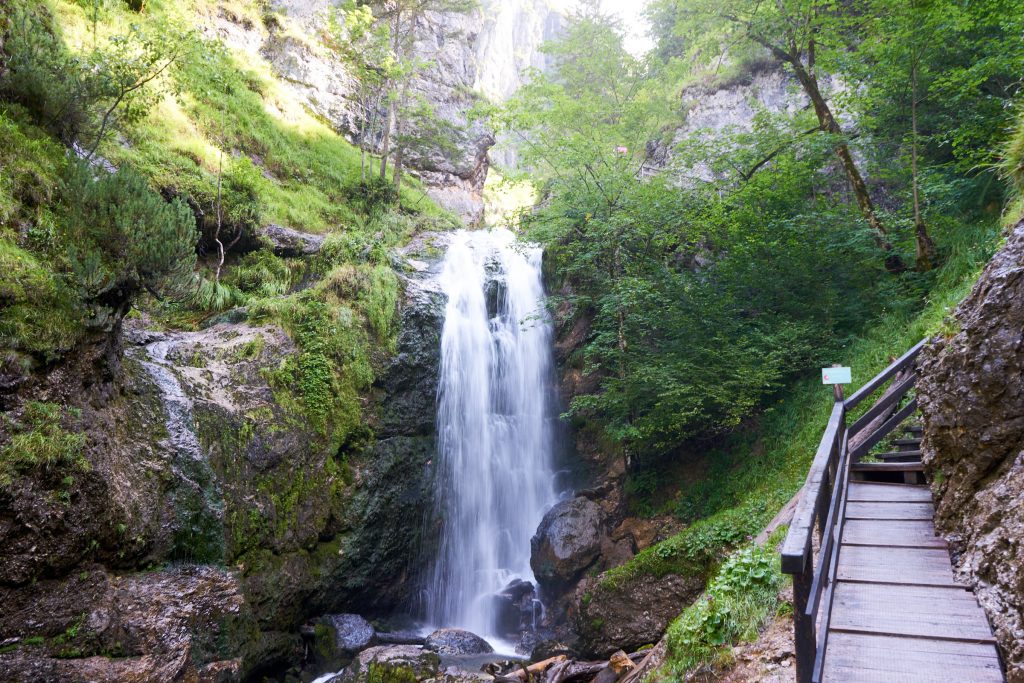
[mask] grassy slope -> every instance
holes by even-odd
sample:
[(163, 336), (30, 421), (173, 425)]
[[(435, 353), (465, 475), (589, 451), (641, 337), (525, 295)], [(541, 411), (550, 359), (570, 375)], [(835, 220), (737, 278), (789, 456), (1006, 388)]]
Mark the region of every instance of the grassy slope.
[[(388, 249), (422, 228), (446, 229), (457, 221), (425, 196), (417, 181), (408, 178), (401, 194), (401, 211), (387, 210), (367, 200), (360, 186), (360, 152), (327, 124), (305, 109), (276, 77), (262, 58), (225, 49), (217, 42), (198, 38), (195, 46), (156, 84), (163, 93), (145, 119), (108, 137), (98, 152), (118, 166), (131, 166), (150, 179), (154, 187), (187, 196), (209, 216), (214, 214), (218, 167), (242, 167), (254, 192), (260, 223), (280, 223), (305, 232), (328, 234), (324, 252), (311, 263), (280, 259), (265, 249), (242, 259), (230, 255), (222, 283), (200, 301), (162, 303), (145, 299), (138, 304), (169, 328), (192, 327), (216, 309), (247, 304), (251, 321), (280, 324), (296, 342), (299, 353), (266, 373), (279, 401), (298, 422), (317, 426), (327, 441), (338, 445), (355, 436), (362, 420), (360, 396), (369, 388), (380, 360), (393, 348), (398, 282), (388, 260)], [(70, 153), (20, 108), (0, 102), (0, 318), (0, 362), (20, 364), (25, 372), (63, 356), (82, 338), (83, 326), (77, 292), (67, 264), (60, 181)], [(230, 2), (150, 0), (144, 13), (134, 14), (123, 1), (100, 3), (96, 26), (92, 26), (92, 1), (48, 0), (24, 5), (54, 17), (54, 29), (68, 51), (81, 52), (139, 25), (143, 32), (201, 30), (214, 24), (217, 13), (266, 36), (265, 20), (302, 39), (284, 16), (264, 17), (259, 0), (236, 0)], [(318, 276), (312, 288), (288, 294), (307, 274)]]
[[(153, 179), (154, 184), (211, 200), (215, 193), (217, 167), (243, 155), (252, 159), (261, 172), (256, 182), (265, 222), (285, 224), (310, 233), (357, 226), (362, 217), (358, 207), (353, 207), (360, 170), (360, 152), (314, 114), (308, 111), (273, 74), (269, 63), (251, 53), (223, 49), (218, 42), (204, 39), (184, 55), (173, 76), (162, 84), (180, 92), (164, 96), (147, 120), (125, 132), (124, 140), (109, 139), (100, 151), (116, 163), (130, 163)], [(151, 0), (142, 15), (130, 11), (124, 3), (104, 3), (98, 27), (99, 39), (127, 32), (133, 23), (144, 31), (195, 30), (197, 35), (219, 15), (265, 37), (265, 20), (288, 27), (288, 18), (278, 15), (263, 15), (259, 0), (239, 0), (221, 4), (200, 0), (177, 2)], [(66, 43), (71, 50), (85, 50), (93, 44), (91, 9), (67, 0), (50, 0)], [(451, 219), (449, 215), (425, 197), (421, 186), (412, 179), (403, 190), (402, 204), (430, 216)], [(290, 29), (289, 34), (309, 42), (313, 40)], [(371, 157), (367, 165), (377, 167)]]

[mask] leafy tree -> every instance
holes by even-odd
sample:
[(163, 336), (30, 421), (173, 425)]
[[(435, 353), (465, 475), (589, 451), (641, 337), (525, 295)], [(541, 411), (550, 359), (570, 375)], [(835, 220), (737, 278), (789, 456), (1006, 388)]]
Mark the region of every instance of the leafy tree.
[(926, 228), (927, 194), (924, 182), (929, 167), (967, 176), (991, 172), (995, 153), (1013, 118), (1013, 102), (1021, 88), (1020, 74), (1024, 71), (1024, 18), (1011, 3), (995, 0), (965, 3), (948, 0), (912, 0), (905, 2), (871, 0), (857, 6), (860, 11), (851, 26), (847, 49), (834, 52), (835, 62), (829, 67), (856, 87), (847, 89), (840, 96), (857, 116), (859, 126), (870, 132), (882, 158), (898, 159), (909, 167), (912, 209), (918, 269), (927, 271), (935, 262), (935, 246)]
[(395, 66), (389, 79), (385, 82), (387, 113), (382, 134), (380, 177), (385, 179), (392, 144), (397, 142), (394, 161), (394, 183), (396, 191), (400, 189), (406, 148), (405, 142), (411, 139), (410, 116), (423, 115), (423, 107), (410, 107), (410, 89), (413, 76), (428, 66), (429, 62), (417, 53), (417, 28), (431, 16), (468, 12), (477, 7), (476, 0), (389, 0), (384, 5), (379, 19), (387, 25)]
[(28, 8), (17, 2), (14, 7), (10, 33), (3, 48), (8, 56), (7, 69), (0, 84), (0, 95), (20, 103), (32, 111), (39, 122), (51, 130), (66, 144), (80, 146), (85, 156), (92, 157), (111, 130), (130, 125), (146, 116), (170, 80), (160, 78), (181, 58), (191, 41), (191, 36), (163, 23), (148, 31), (134, 24), (126, 34), (114, 36), (81, 55), (69, 53), (52, 27), (52, 19), (44, 7)]
[(840, 39), (846, 30), (848, 17), (838, 6), (825, 0), (782, 0), (772, 3), (751, 0), (671, 0), (678, 23), (674, 30), (686, 39), (703, 40), (700, 36), (712, 35), (720, 37), (720, 50), (733, 41), (745, 41), (761, 46), (778, 62), (791, 70), (811, 104), (817, 118), (820, 131), (832, 137), (835, 152), (863, 217), (873, 234), (878, 247), (884, 251), (887, 270), (898, 272), (904, 268), (901, 257), (896, 253), (887, 228), (883, 224), (859, 167), (850, 149), (845, 133), (819, 81), (819, 59), (830, 58), (829, 51), (843, 48)]
[[(753, 133), (724, 137), (716, 155), (708, 155), (700, 140), (685, 143), (678, 153), (711, 162), (721, 182), (674, 185), (669, 174), (643, 179), (652, 142), (672, 134), (673, 104), (659, 76), (625, 51), (615, 22), (588, 7), (568, 25), (562, 40), (545, 48), (554, 61), (551, 72), (535, 77), (497, 118), (520, 141), (521, 159), (533, 177), (542, 179), (542, 204), (521, 219), (528, 237), (545, 244), (553, 268), (569, 285), (563, 303), (590, 326), (581, 354), (586, 370), (599, 380), (598, 390), (576, 398), (569, 412), (602, 425), (608, 437), (623, 445), (631, 462), (669, 452), (689, 437), (733, 428), (793, 372), (815, 361), (818, 354), (861, 325), (870, 307), (869, 294), (880, 269), (871, 242), (838, 239), (832, 226), (850, 220), (848, 209), (819, 191), (823, 159), (832, 153), (829, 137), (805, 137), (800, 145), (784, 144), (802, 122), (759, 115)], [(749, 170), (767, 153), (772, 159), (755, 173)]]
[(82, 162), (70, 166), (63, 184), (62, 219), (65, 223), (68, 258), (73, 280), (90, 312), (89, 325), (108, 330), (115, 329), (140, 293), (147, 292), (158, 298), (181, 295), (191, 283), (196, 260), (195, 247), (197, 236), (194, 216), (186, 204), (177, 198), (168, 203), (149, 187), (143, 178), (128, 168), (96, 178), (91, 167)]
[(343, 4), (328, 11), (324, 42), (351, 71), (357, 83), (356, 100), (360, 111), (357, 120), (357, 143), (361, 151), (360, 181), (366, 183), (366, 161), (368, 149), (372, 146), (379, 127), (379, 113), (383, 104), (388, 83), (402, 74), (392, 50), (388, 24), (376, 21), (370, 4), (359, 4), (356, 0), (348, 0)]

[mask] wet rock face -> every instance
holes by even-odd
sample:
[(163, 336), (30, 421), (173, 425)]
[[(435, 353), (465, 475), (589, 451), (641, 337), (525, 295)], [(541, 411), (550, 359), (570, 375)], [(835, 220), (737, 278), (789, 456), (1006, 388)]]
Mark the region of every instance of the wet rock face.
[(208, 567), (192, 567), (117, 577), (97, 565), (65, 579), (44, 581), (20, 589), (0, 588), (0, 598), (5, 616), (0, 622), (0, 641), (16, 638), (28, 646), (0, 655), (0, 679), (23, 681), (121, 681), (128, 683), (161, 680), (196, 680), (239, 681), (243, 674), (242, 656), (247, 642), (255, 640), (256, 623), (244, 600), (236, 574)]
[(960, 330), (950, 338), (939, 338), (921, 353), (918, 397), (924, 417), (924, 463), (936, 503), (936, 527), (950, 541), (958, 572), (971, 583), (992, 624), (1004, 655), (1008, 681), (1024, 681), (1024, 555), (1020, 543), (1024, 533), (1024, 294), (1024, 221), (1011, 231), (1006, 242), (985, 269), (970, 295), (956, 308), (955, 321)]
[(602, 526), (602, 511), (596, 503), (583, 496), (556, 504), (548, 511), (543, 518), (536, 534), (531, 541), (531, 566), (541, 586), (557, 588), (568, 585), (593, 563), (601, 552)]
[[(313, 615), (355, 611), (380, 615), (407, 603), (414, 586), (425, 512), (433, 506), (430, 464), (434, 451), (433, 420), (440, 310), (428, 295), (403, 301), (403, 327), (396, 360), (384, 372), (365, 414), (377, 438), (342, 452), (281, 407), (262, 370), (276, 367), (296, 348), (280, 328), (247, 324), (243, 316), (196, 332), (154, 333), (142, 329), (144, 321), (131, 320), (120, 375), (111, 383), (74, 394), (87, 430), (87, 472), (37, 471), (0, 489), (0, 627), (8, 623), (8, 606), (40, 587), (68, 583), (90, 562), (121, 574), (144, 595), (168, 605), (165, 617), (170, 628), (207, 603), (205, 574), (184, 574), (166, 585), (174, 594), (166, 597), (148, 583), (158, 575), (136, 571), (170, 562), (205, 563), (230, 567), (233, 597), (246, 617), (245, 638), (218, 640), (219, 654), (185, 659), (183, 676), (208, 662), (221, 681), (303, 657), (299, 626)], [(81, 680), (84, 663), (56, 661), (52, 651), (18, 644), (6, 659), (22, 680)], [(148, 642), (135, 648), (114, 675), (95, 675), (95, 680), (176, 680), (177, 675)], [(20, 601), (23, 620), (43, 625), (12, 633), (10, 637), (57, 637), (76, 622), (54, 622), (49, 612), (56, 599), (34, 599)], [(120, 593), (86, 587), (67, 602), (75, 620), (101, 613)], [(102, 635), (77, 648), (86, 654), (114, 654), (130, 644), (124, 635)], [(77, 387), (65, 373), (46, 379), (55, 385)], [(66, 399), (50, 395), (47, 384), (37, 390), (40, 399)], [(150, 677), (135, 674), (146, 669), (144, 657), (154, 658)]]
[(454, 656), (484, 654), (492, 653), (493, 649), (484, 639), (468, 631), (454, 628), (446, 628), (435, 631), (426, 638), (424, 648), (443, 656)]

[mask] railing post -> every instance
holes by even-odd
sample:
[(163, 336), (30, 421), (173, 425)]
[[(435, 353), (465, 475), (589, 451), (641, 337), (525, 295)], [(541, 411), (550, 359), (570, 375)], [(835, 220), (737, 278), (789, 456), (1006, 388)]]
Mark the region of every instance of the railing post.
[(813, 578), (813, 567), (812, 556), (809, 552), (805, 557), (805, 565), (800, 572), (792, 575), (794, 600), (793, 609), (797, 683), (811, 683), (816, 653), (816, 630), (815, 617), (805, 614)]

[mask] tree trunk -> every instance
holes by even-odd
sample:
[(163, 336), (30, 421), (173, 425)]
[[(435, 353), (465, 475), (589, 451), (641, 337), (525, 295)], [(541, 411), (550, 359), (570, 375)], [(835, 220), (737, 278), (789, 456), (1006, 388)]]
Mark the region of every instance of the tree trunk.
[(400, 94), (399, 99), (395, 106), (395, 124), (396, 140), (394, 166), (394, 189), (397, 197), (400, 192), (403, 172), (404, 168), (404, 144), (403, 135), (405, 131), (402, 111), (405, 105), (406, 94), (404, 87)]
[(921, 212), (918, 170), (918, 124), (917, 115), (918, 101), (917, 97), (918, 79), (918, 58), (916, 46), (912, 48), (911, 67), (911, 133), (912, 137), (911, 154), (912, 188), (915, 235), (915, 247), (916, 269), (922, 273), (930, 270), (935, 266), (936, 249), (935, 245), (929, 234)]
[[(841, 137), (834, 150), (845, 172), (861, 213), (867, 222), (874, 235), (876, 244), (885, 252), (885, 268), (892, 273), (902, 272), (905, 268), (902, 259), (895, 252), (884, 225), (878, 217), (865, 182), (857, 166), (847, 143)], [(842, 130), (820, 91), (816, 77), (808, 72), (798, 58), (787, 55), (785, 61), (790, 64), (814, 108), (822, 131), (842, 137)]]
[(389, 101), (388, 108), (388, 114), (386, 118), (382, 135), (382, 149), (381, 154), (380, 177), (382, 180), (386, 178), (388, 159), (390, 152), (390, 139), (393, 122), (394, 112), (394, 103)]

